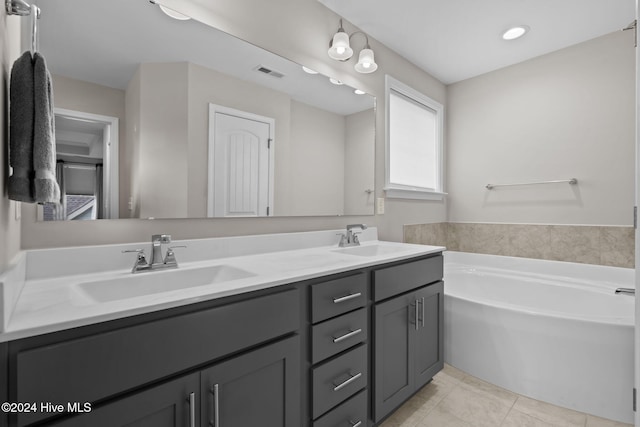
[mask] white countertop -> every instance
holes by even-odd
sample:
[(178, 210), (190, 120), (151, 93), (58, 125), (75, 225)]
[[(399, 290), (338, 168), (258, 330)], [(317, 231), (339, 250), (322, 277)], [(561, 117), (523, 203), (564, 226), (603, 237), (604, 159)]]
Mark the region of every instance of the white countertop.
[[(132, 275), (130, 268), (89, 273), (30, 278), (28, 274), (3, 331), (0, 335), (0, 342), (13, 340), (126, 317), (263, 289), (361, 268), (444, 251), (444, 247), (408, 244), (370, 240), (362, 242), (362, 246), (383, 246), (389, 250), (382, 253), (359, 256), (342, 252), (336, 245), (301, 248), (180, 263), (178, 270), (157, 271)], [(123, 279), (166, 274), (172, 271), (197, 269), (214, 266), (224, 266), (246, 271), (250, 277), (204, 285), (104, 302), (98, 301), (85, 293), (83, 286), (95, 282)]]

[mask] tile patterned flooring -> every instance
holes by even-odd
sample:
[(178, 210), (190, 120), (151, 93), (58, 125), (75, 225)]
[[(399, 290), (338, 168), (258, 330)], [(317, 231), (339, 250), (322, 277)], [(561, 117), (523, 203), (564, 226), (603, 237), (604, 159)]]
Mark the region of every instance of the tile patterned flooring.
[(483, 381), (446, 364), (444, 370), (437, 374), (431, 383), (424, 387), (383, 423), (380, 427), (632, 427), (631, 425), (612, 421), (534, 400), (511, 392)]

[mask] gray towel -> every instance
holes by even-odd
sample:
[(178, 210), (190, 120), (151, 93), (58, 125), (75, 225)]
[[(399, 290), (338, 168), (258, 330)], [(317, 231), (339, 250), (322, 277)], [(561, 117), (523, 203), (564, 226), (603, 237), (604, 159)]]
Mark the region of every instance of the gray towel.
[(31, 203), (35, 202), (33, 183), (35, 173), (33, 157), (34, 91), (34, 72), (32, 58), (30, 52), (25, 52), (13, 65), (11, 73), (10, 96), (10, 126), (9, 161), (13, 171), (8, 180), (8, 195), (10, 199)]
[(33, 134), (33, 164), (35, 171), (34, 190), (36, 203), (60, 203), (60, 190), (56, 178), (56, 150), (52, 87), (51, 78), (43, 56), (37, 52), (34, 55), (34, 111)]

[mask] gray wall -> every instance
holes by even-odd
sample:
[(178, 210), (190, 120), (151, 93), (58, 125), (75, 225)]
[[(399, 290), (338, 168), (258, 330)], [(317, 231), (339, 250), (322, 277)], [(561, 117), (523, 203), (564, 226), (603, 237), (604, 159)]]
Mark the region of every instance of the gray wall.
[[(337, 28), (339, 17), (315, 0), (273, 0), (266, 2), (251, 0), (223, 0), (215, 2), (204, 0), (166, 0), (166, 6), (198, 17), (208, 23), (264, 48), (339, 79), (352, 86), (360, 88), (378, 97), (376, 120), (376, 197), (383, 197), (384, 173), (384, 76), (387, 72), (445, 105), (446, 88), (443, 84), (376, 41), (369, 39), (380, 67), (375, 74), (361, 75), (354, 71), (355, 59), (344, 63), (331, 60), (326, 53), (328, 40)], [(162, 232), (172, 234), (175, 239), (329, 229), (340, 228), (350, 223), (361, 222), (378, 226), (381, 239), (402, 241), (404, 223), (437, 222), (446, 220), (446, 202), (423, 202), (387, 200), (385, 216), (274, 218), (173, 220), (126, 220), (73, 223), (38, 223), (33, 206), (24, 207), (22, 226), (22, 245), (23, 249), (78, 245), (146, 241), (151, 234)], [(345, 21), (346, 30), (351, 31), (355, 28)]]
[[(618, 31), (583, 43), (451, 85), (448, 89), (448, 164), (449, 220), (453, 222), (483, 222), (553, 224), (631, 225), (634, 201), (635, 59), (633, 32)], [(579, 180), (579, 185), (555, 185), (503, 188), (488, 191), (483, 187), (488, 183), (504, 183), (564, 179), (573, 177)]]

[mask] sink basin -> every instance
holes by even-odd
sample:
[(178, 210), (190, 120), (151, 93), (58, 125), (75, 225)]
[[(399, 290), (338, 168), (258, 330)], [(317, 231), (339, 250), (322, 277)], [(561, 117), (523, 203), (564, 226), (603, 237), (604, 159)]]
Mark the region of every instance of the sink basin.
[(389, 254), (393, 253), (406, 251), (406, 249), (402, 247), (391, 246), (385, 245), (371, 245), (367, 246), (358, 246), (346, 248), (335, 250), (333, 252), (366, 257), (370, 257)]
[(134, 274), (116, 278), (82, 283), (78, 285), (79, 289), (89, 297), (99, 302), (106, 302), (183, 289), (246, 278), (256, 274), (235, 267), (224, 265), (187, 269), (163, 270)]

